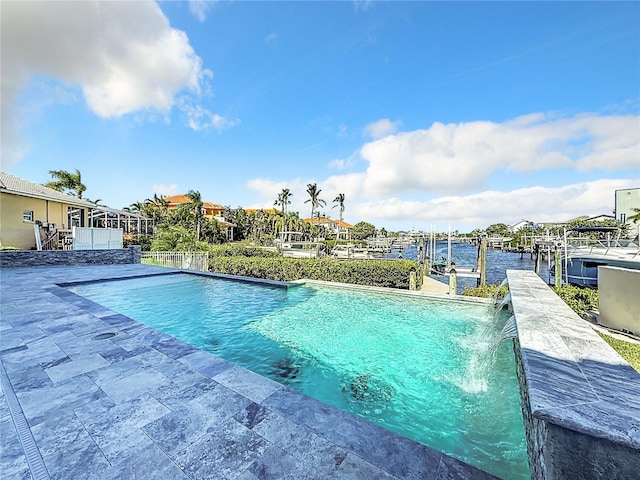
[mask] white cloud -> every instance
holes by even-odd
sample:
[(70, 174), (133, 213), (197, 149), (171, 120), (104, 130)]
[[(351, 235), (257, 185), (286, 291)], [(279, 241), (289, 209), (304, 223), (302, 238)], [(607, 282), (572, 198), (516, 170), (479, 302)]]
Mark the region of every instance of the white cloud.
[(206, 20), (208, 12), (211, 10), (215, 2), (214, 0), (189, 0), (189, 10), (200, 22), (204, 22)]
[(206, 130), (213, 128), (220, 132), (237, 125), (241, 122), (237, 119), (232, 120), (222, 117), (221, 115), (212, 113), (200, 105), (195, 105), (188, 102), (180, 102), (179, 107), (186, 116), (187, 118), (187, 125), (195, 131)]
[(156, 184), (152, 186), (152, 191), (157, 194), (164, 196), (172, 196), (177, 194), (177, 184), (164, 185), (160, 184)]
[(345, 191), (353, 198), (377, 198), (401, 195), (413, 191), (429, 194), (462, 194), (482, 190), (493, 173), (497, 171), (509, 171), (524, 173), (547, 169), (568, 168), (584, 171), (602, 170), (615, 171), (638, 168), (640, 152), (640, 116), (586, 114), (569, 117), (561, 117), (556, 115), (532, 114), (502, 123), (480, 121), (455, 124), (434, 123), (430, 128), (387, 136), (363, 145), (359, 153), (369, 167), (358, 176), (335, 176), (328, 179), (338, 191)]
[(367, 219), (375, 224), (387, 225), (391, 222), (410, 223), (426, 230), (430, 224), (466, 226), (469, 230), (478, 227), (483, 228), (494, 223), (512, 224), (522, 219), (526, 219), (534, 222), (560, 222), (582, 215), (612, 214), (615, 190), (638, 187), (637, 181), (616, 179), (604, 179), (591, 182), (584, 182), (553, 188), (539, 186), (503, 192), (499, 191), (488, 191), (471, 195), (442, 197), (427, 201), (416, 201), (404, 200), (396, 197), (384, 200), (358, 202), (348, 205), (352, 219)]
[(331, 161), (328, 163), (329, 168), (340, 170), (344, 170), (346, 163), (344, 159), (335, 159)]
[(398, 128), (402, 122), (398, 121), (393, 122), (388, 119), (381, 119), (377, 121), (369, 124), (363, 129), (364, 135), (368, 136), (375, 140), (396, 133)]
[(79, 87), (90, 109), (100, 117), (111, 118), (138, 111), (156, 111), (166, 115), (172, 108), (176, 93), (186, 90), (199, 95), (210, 72), (202, 67), (202, 61), (194, 52), (185, 33), (170, 27), (168, 20), (154, 1), (121, 2), (93, 2), (57, 1), (53, 2), (3, 2), (1, 20), (2, 40), (1, 45), (2, 67), (2, 150), (3, 164), (9, 159), (13, 164), (20, 158), (8, 153), (18, 151), (19, 131), (15, 122), (21, 118), (15, 102), (19, 93), (34, 75), (53, 78), (71, 87)]

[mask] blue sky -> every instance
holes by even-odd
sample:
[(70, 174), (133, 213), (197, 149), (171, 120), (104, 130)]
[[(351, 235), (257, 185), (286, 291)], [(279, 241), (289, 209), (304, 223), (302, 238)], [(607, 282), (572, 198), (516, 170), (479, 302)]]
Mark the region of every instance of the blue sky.
[(368, 221), (387, 230), (445, 228), (467, 231), (500, 222), (565, 220), (580, 215), (612, 214), (615, 189), (640, 187), (640, 4), (636, 2), (185, 2), (1, 2), (2, 26), (2, 170), (39, 184), (50, 180), (49, 169), (81, 170), (87, 197), (117, 209), (153, 196), (199, 190), (205, 200), (235, 207), (271, 207), (283, 187), (293, 191), (291, 208), (308, 217), (306, 184), (317, 183), (328, 206), (321, 211), (337, 218), (332, 199), (344, 192), (346, 222)]

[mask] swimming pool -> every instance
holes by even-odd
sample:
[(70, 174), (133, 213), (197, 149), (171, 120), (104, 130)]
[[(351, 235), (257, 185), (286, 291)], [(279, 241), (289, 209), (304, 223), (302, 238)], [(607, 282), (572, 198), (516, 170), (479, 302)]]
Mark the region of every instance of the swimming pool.
[(495, 322), (486, 305), (469, 302), (443, 301), (410, 296), (336, 288), (302, 286), (288, 289), (187, 274), (175, 274), (81, 285), (69, 289), (102, 305), (289, 386), (310, 396), (347, 411), (504, 478), (529, 478), (524, 430), (520, 411), (518, 385), (510, 342), (501, 343), (493, 357), (487, 354), (504, 320)]

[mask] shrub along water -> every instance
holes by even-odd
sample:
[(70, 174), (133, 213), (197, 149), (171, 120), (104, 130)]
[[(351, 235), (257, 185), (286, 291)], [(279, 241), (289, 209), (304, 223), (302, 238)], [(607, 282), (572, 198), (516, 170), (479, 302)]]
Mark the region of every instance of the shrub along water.
[[(287, 258), (283, 257), (265, 257), (236, 255), (230, 256), (225, 254), (217, 255), (213, 251), (209, 261), (209, 270), (212, 272), (283, 281), (306, 279), (349, 283), (361, 285), (409, 289), (410, 273), (419, 271), (419, 263), (411, 260), (339, 260), (330, 258), (312, 259)], [(418, 274), (418, 283), (422, 280)]]

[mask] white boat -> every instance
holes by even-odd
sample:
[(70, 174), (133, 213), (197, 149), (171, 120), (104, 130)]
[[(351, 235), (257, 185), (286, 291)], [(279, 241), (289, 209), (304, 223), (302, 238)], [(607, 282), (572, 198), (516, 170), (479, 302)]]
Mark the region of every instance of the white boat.
[(374, 258), (373, 254), (369, 252), (367, 248), (359, 248), (352, 244), (337, 244), (331, 251), (331, 256), (340, 259), (370, 259)]
[(324, 252), (323, 249), (325, 245), (317, 242), (286, 242), (281, 245), (280, 250), (284, 257), (305, 258), (316, 258), (322, 256)]
[(611, 266), (637, 270), (640, 270), (640, 247), (637, 241), (620, 240), (617, 235), (613, 240), (610, 234), (620, 230), (615, 227), (579, 227), (572, 230), (582, 233), (589, 232), (607, 233), (607, 238), (598, 240), (572, 239), (567, 239), (565, 250), (563, 257), (563, 279), (566, 283), (597, 288), (598, 283), (598, 266)]
[(303, 240), (305, 236), (302, 232), (285, 231), (280, 233), (280, 239), (276, 240), (276, 245), (278, 249), (284, 257), (305, 258), (316, 258), (324, 255), (325, 243), (308, 241)]

